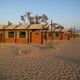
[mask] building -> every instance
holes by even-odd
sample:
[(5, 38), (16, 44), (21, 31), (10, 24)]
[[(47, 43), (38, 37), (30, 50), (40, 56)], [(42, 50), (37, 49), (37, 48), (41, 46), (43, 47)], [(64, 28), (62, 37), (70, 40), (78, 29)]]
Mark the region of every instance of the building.
[(29, 43), (42, 44), (48, 40), (69, 40), (70, 38), (71, 32), (70, 34), (69, 29), (59, 28), (61, 27), (56, 28), (58, 27), (54, 28), (54, 26), (51, 32), (51, 26), (48, 24), (20, 24), (16, 25), (14, 24), (10, 24), (8, 25), (0, 25), (0, 42), (11, 43)]
[(48, 30), (47, 34), (48, 32), (48, 40), (70, 40), (72, 36), (71, 37), (72, 32), (71, 34), (72, 30), (71, 32), (70, 29), (67, 29), (63, 27), (57, 26), (59, 27), (53, 27), (51, 32), (51, 30), (52, 29)]

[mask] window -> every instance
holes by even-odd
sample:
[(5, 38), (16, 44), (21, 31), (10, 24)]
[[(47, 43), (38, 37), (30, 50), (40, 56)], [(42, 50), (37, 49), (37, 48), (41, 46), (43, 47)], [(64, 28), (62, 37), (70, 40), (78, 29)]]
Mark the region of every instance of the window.
[(2, 42), (3, 35), (4, 34), (0, 33), (0, 42)]
[(23, 31), (19, 32), (19, 37), (22, 38), (26, 38), (26, 32), (21, 32)]
[(55, 37), (59, 37), (59, 33), (55, 33)]
[(54, 37), (54, 33), (49, 33), (49, 37)]
[(4, 37), (3, 36), (2, 32), (1, 34), (0, 32), (0, 38)]
[(14, 31), (10, 32), (8, 32), (8, 37), (10, 38), (14, 38)]
[(34, 30), (33, 28), (32, 32), (36, 32), (35, 28)]

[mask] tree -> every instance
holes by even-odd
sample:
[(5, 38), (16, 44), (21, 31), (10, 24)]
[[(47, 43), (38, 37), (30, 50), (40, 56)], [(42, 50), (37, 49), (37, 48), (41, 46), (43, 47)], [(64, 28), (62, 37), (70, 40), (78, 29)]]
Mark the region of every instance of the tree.
[(55, 29), (56, 25), (59, 25), (56, 23), (52, 23), (52, 27), (54, 27)]
[(26, 22), (26, 20), (24, 16), (21, 16), (20, 20), (21, 19), (25, 24)]
[(48, 17), (46, 16), (48, 15), (42, 14), (42, 22), (46, 23), (47, 24)]
[(27, 17), (27, 18), (29, 22), (30, 24), (31, 22), (31, 17), (30, 19), (31, 15), (31, 12), (26, 12), (24, 16)]
[(8, 25), (11, 25), (12, 24), (9, 20), (8, 23)]
[(31, 17), (29, 17), (29, 22), (30, 24), (34, 24), (35, 22), (34, 21), (34, 17), (29, 16)]
[(31, 15), (31, 12), (26, 12), (24, 16), (27, 16), (28, 20)]
[(28, 20), (30, 24), (33, 24), (34, 22), (34, 17), (31, 16), (31, 12), (26, 12), (24, 16), (27, 17)]
[(40, 24), (41, 22), (42, 16), (38, 16), (37, 13), (35, 17), (35, 22), (36, 24)]
[(60, 25), (58, 25), (57, 28), (62, 29), (64, 29), (64, 26)]
[(28, 20), (30, 24), (34, 23), (34, 19), (31, 15), (31, 12), (26, 12), (25, 15), (21, 16), (21, 20), (25, 23), (28, 23), (26, 21)]
[(32, 15), (31, 17), (31, 12), (26, 12), (25, 15), (23, 15), (22, 14), (21, 19), (25, 24), (27, 20), (28, 20), (30, 24), (35, 24), (33, 23), (40, 24), (42, 22), (47, 24), (48, 17), (46, 17), (48, 16), (44, 14), (41, 16), (37, 15), (37, 14), (33, 17)]

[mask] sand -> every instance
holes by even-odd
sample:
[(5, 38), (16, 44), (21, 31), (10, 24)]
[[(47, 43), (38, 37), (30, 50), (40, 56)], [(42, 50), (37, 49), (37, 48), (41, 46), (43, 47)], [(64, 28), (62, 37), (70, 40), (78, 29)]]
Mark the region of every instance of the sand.
[(68, 40), (62, 41), (56, 41), (45, 43), (45, 45), (36, 45), (28, 44), (30, 45), (26, 44), (6, 44), (0, 43), (0, 80), (80, 80), (80, 40), (76, 39), (78, 40), (72, 40), (66, 41)]

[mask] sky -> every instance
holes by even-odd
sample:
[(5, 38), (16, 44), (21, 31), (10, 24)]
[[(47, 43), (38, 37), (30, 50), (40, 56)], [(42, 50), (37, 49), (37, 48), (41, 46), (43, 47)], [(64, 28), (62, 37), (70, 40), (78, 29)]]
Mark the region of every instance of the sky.
[(8, 22), (9, 21), (10, 21), (15, 24), (18, 24), (16, 23), (21, 22), (20, 17), (20, 16), (25, 14), (26, 12), (30, 12), (34, 15), (33, 16), (37, 14), (41, 15), (42, 14), (46, 14), (48, 16), (49, 20), (49, 23), (52, 18), (53, 22), (64, 25), (64, 26), (69, 27), (75, 27), (80, 29), (80, 0), (0, 0), (0, 24), (7, 24)]

